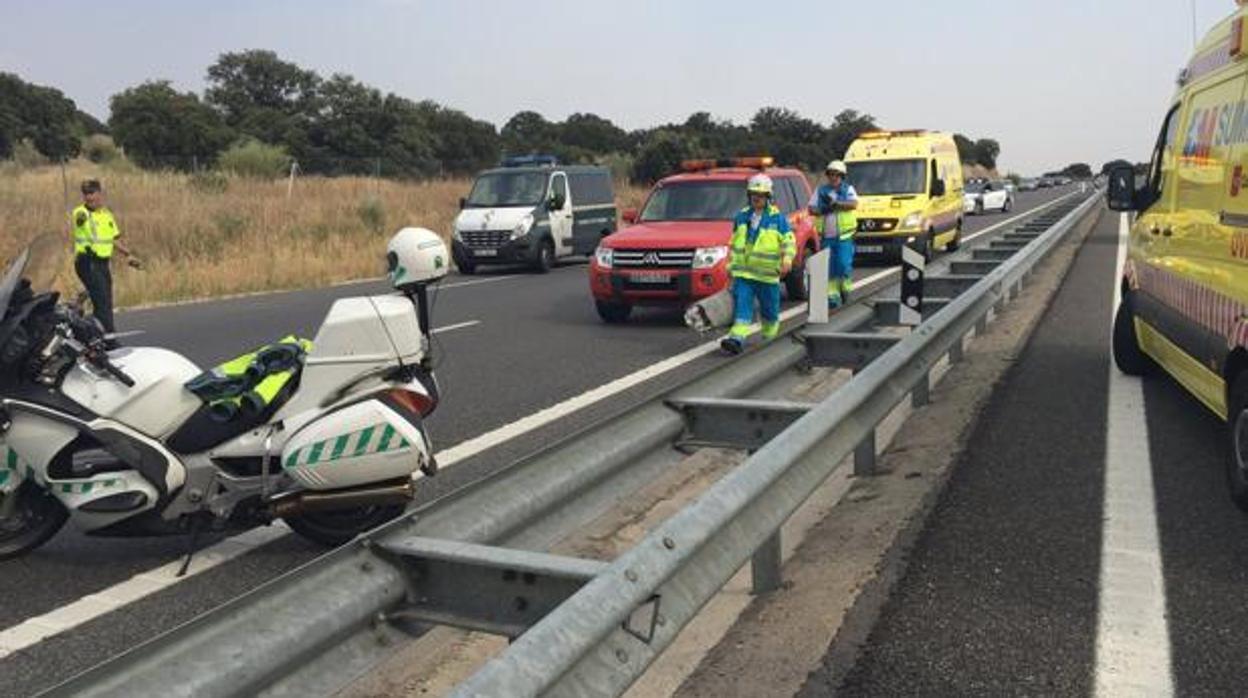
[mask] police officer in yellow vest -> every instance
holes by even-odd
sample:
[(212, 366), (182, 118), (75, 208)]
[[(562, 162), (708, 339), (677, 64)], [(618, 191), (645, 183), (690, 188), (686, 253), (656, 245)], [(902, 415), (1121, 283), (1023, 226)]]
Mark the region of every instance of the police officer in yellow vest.
[(71, 212), (75, 258), (75, 271), (85, 287), (92, 302), (94, 315), (108, 333), (115, 332), (112, 297), (112, 281), (110, 262), (115, 250), (128, 258), (128, 265), (139, 269), (142, 263), (119, 241), (120, 231), (112, 213), (104, 204), (102, 187), (98, 180), (90, 179), (82, 182), (83, 203)]
[(743, 351), (754, 316), (754, 304), (757, 299), (762, 322), (762, 336), (765, 342), (777, 336), (780, 324), (780, 280), (790, 272), (796, 255), (795, 239), (787, 219), (771, 201), (773, 189), (772, 179), (764, 174), (751, 176), (747, 184), (749, 206), (739, 211), (734, 220), (729, 264), (734, 305), (734, 322), (728, 336), (721, 341), (721, 348), (732, 355)]

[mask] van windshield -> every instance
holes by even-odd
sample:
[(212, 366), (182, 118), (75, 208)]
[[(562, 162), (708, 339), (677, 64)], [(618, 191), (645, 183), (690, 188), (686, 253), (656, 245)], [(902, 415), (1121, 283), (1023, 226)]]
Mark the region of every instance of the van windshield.
[(545, 193), (547, 178), (546, 172), (499, 172), (483, 174), (477, 178), (465, 203), (466, 207), (503, 207), (534, 206), (541, 202)]
[(669, 184), (656, 189), (649, 199), (640, 215), (640, 221), (731, 220), (747, 203), (744, 182), (736, 181), (708, 181), (704, 182), (685, 182)]
[(851, 162), (847, 164), (849, 183), (853, 185), (858, 195), (886, 195), (921, 194), (925, 192), (926, 169), (926, 161), (921, 159)]

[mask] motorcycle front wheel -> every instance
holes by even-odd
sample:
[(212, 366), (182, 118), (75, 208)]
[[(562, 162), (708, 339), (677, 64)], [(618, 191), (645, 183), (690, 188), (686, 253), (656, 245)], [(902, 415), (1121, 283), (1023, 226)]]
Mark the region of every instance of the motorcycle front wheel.
[(62, 503), (51, 494), (34, 483), (27, 481), (12, 493), (0, 494), (0, 561), (16, 558), (38, 547), (55, 535), (68, 519), (69, 513)]
[(331, 511), (307, 512), (284, 517), (285, 522), (298, 534), (322, 545), (336, 547), (345, 544), (361, 534), (379, 526), (400, 516), (406, 509), (406, 504), (388, 504), (365, 506)]

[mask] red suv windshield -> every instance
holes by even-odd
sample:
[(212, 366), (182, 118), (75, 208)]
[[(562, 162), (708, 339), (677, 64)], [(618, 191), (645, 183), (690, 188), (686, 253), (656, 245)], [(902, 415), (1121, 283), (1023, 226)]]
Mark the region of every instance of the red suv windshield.
[(719, 180), (700, 182), (677, 182), (664, 185), (654, 191), (640, 215), (640, 220), (644, 222), (662, 221), (729, 220), (747, 204), (744, 182)]

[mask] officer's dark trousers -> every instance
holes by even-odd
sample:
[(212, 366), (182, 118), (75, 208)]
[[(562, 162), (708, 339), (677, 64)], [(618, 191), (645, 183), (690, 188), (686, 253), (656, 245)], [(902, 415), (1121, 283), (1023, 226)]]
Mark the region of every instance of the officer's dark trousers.
[(92, 302), (94, 315), (100, 322), (108, 333), (115, 332), (113, 313), (112, 280), (109, 260), (100, 258), (88, 253), (77, 254), (75, 261), (75, 271), (86, 289)]

